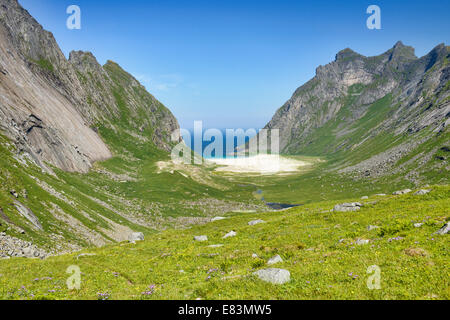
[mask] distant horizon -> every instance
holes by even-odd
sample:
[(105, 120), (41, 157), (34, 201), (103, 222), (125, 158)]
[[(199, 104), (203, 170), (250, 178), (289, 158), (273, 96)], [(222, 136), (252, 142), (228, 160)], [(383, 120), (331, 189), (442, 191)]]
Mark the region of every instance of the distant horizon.
[[(366, 25), (368, 2), (355, 0), (342, 3), (289, 1), (218, 1), (213, 3), (205, 1), (134, 1), (131, 5), (116, 1), (93, 1), (18, 0), (46, 30), (52, 32), (66, 58), (72, 50), (91, 51), (102, 66), (108, 60), (114, 61), (131, 74), (174, 114), (183, 129), (192, 129), (194, 120), (202, 120), (205, 128), (263, 128), (282, 105), (290, 99), (295, 90), (314, 77), (316, 68), (331, 62), (339, 51), (349, 48), (365, 56), (374, 56), (384, 53), (400, 40), (404, 45), (414, 47), (416, 56), (421, 57), (441, 43), (449, 44), (450, 22), (446, 15), (450, 10), (450, 3), (434, 0), (423, 3), (419, 1), (378, 1), (373, 3), (381, 7), (382, 30), (369, 30)], [(82, 18), (81, 30), (68, 30), (65, 25), (67, 17), (66, 8), (74, 3), (81, 8)]]

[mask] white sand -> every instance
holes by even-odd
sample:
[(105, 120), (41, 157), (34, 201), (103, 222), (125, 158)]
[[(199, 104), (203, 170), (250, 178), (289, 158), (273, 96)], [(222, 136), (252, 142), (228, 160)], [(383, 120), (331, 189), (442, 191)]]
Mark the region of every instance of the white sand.
[(216, 159), (209, 159), (207, 160), (221, 166), (215, 170), (218, 171), (227, 172), (244, 173), (274, 174), (281, 173), (294, 172), (299, 171), (299, 168), (310, 164), (309, 163), (280, 156), (274, 155), (256, 155), (258, 156), (236, 158)]

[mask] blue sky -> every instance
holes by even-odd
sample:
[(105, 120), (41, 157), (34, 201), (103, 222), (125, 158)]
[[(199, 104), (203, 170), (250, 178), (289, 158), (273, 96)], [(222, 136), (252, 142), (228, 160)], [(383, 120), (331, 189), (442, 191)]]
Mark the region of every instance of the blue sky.
[[(421, 57), (442, 41), (448, 45), (450, 36), (450, 1), (437, 0), (417, 1), (413, 0), (365, 1), (290, 1), (286, 0), (258, 1), (235, 0), (221, 1), (130, 0), (126, 1), (102, 0), (18, 0), (47, 30), (52, 31), (66, 57), (71, 50), (91, 50), (102, 65), (109, 59), (118, 63), (139, 80), (174, 113), (183, 128), (191, 129), (195, 120), (203, 120), (205, 128), (261, 128), (270, 120), (276, 110), (284, 104), (298, 87), (314, 76), (316, 67), (331, 62), (338, 51), (347, 47), (367, 56), (379, 54), (389, 49), (399, 40), (416, 48), (416, 54)], [(66, 25), (66, 8), (71, 4), (79, 5), (82, 13), (82, 30), (67, 30)], [(381, 8), (382, 30), (368, 30), (366, 8), (374, 3)]]

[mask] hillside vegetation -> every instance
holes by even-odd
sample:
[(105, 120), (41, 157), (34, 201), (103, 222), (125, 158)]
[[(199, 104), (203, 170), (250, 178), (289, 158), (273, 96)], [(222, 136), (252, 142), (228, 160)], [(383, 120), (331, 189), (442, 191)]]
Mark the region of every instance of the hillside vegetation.
[[(448, 236), (434, 234), (447, 222), (450, 203), (450, 188), (446, 186), (431, 186), (432, 191), (428, 195), (371, 196), (359, 212), (331, 212), (336, 202), (320, 202), (279, 212), (229, 214), (226, 219), (192, 227), (185, 230), (169, 230), (148, 236), (146, 240), (135, 244), (123, 243), (42, 260), (16, 259), (2, 261), (0, 265), (0, 297), (6, 299), (215, 299), (450, 299)], [(263, 282), (252, 275), (255, 270), (267, 268), (267, 260), (278, 254), (284, 261), (271, 267), (288, 269), (291, 274), (291, 281), (283, 285), (275, 285)], [(70, 265), (77, 265), (81, 271), (81, 289), (68, 291), (66, 281), (70, 275), (65, 272)], [(381, 269), (381, 290), (369, 290), (367, 286), (367, 268), (374, 265)], [(206, 234), (208, 242), (195, 242), (193, 237)], [(231, 229), (238, 233), (234, 238), (221, 239)], [(266, 222), (249, 227), (248, 222), (260, 218)], [(357, 240), (369, 240), (369, 244), (357, 244)], [(378, 227), (368, 231), (369, 225)], [(222, 243), (222, 247), (208, 247)], [(416, 228), (415, 223), (424, 223)]]

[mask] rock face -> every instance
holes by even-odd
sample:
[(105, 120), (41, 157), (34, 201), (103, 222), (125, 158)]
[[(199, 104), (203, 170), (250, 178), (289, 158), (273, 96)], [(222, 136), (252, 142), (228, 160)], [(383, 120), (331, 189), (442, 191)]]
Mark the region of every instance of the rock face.
[(0, 0), (0, 131), (14, 142), (17, 153), (26, 155), (45, 170), (50, 171), (46, 162), (66, 171), (87, 172), (94, 161), (107, 159), (112, 156), (109, 148), (100, 137), (95, 126), (99, 124), (112, 128), (115, 121), (121, 118), (125, 107), (129, 116), (129, 124), (137, 133), (154, 132), (146, 137), (160, 149), (169, 150), (171, 132), (178, 128), (177, 122), (171, 113), (152, 96), (131, 76), (110, 60), (105, 66), (101, 66), (91, 53), (78, 51), (71, 53), (68, 61), (64, 56), (51, 33), (43, 29), (16, 0)]
[(287, 270), (282, 269), (270, 268), (271, 269), (266, 269), (260, 270), (254, 273), (260, 280), (274, 284), (284, 284), (290, 281), (290, 272)]
[[(397, 161), (423, 143), (432, 139), (437, 141), (444, 149), (442, 135), (448, 135), (448, 129), (450, 110), (449, 90), (450, 68), (448, 61), (450, 54), (450, 47), (440, 44), (424, 57), (417, 58), (414, 53), (414, 49), (399, 42), (392, 48), (379, 56), (367, 57), (348, 49), (339, 52), (334, 61), (327, 65), (318, 67), (314, 78), (296, 90), (292, 97), (275, 114), (264, 129), (279, 129), (280, 143), (280, 152), (289, 154), (338, 155), (342, 160), (337, 167), (341, 173), (356, 173), (361, 176), (378, 176), (389, 173)], [(429, 148), (418, 156), (419, 164), (423, 165), (432, 159), (439, 148)], [(380, 146), (375, 140), (381, 136), (391, 134), (393, 139)], [(351, 154), (357, 154), (366, 158), (356, 163), (345, 157)], [(440, 155), (439, 167), (444, 168), (448, 165), (447, 158)], [(407, 138), (403, 144), (392, 143), (401, 138)], [(418, 137), (425, 129), (430, 131), (425, 137)]]

